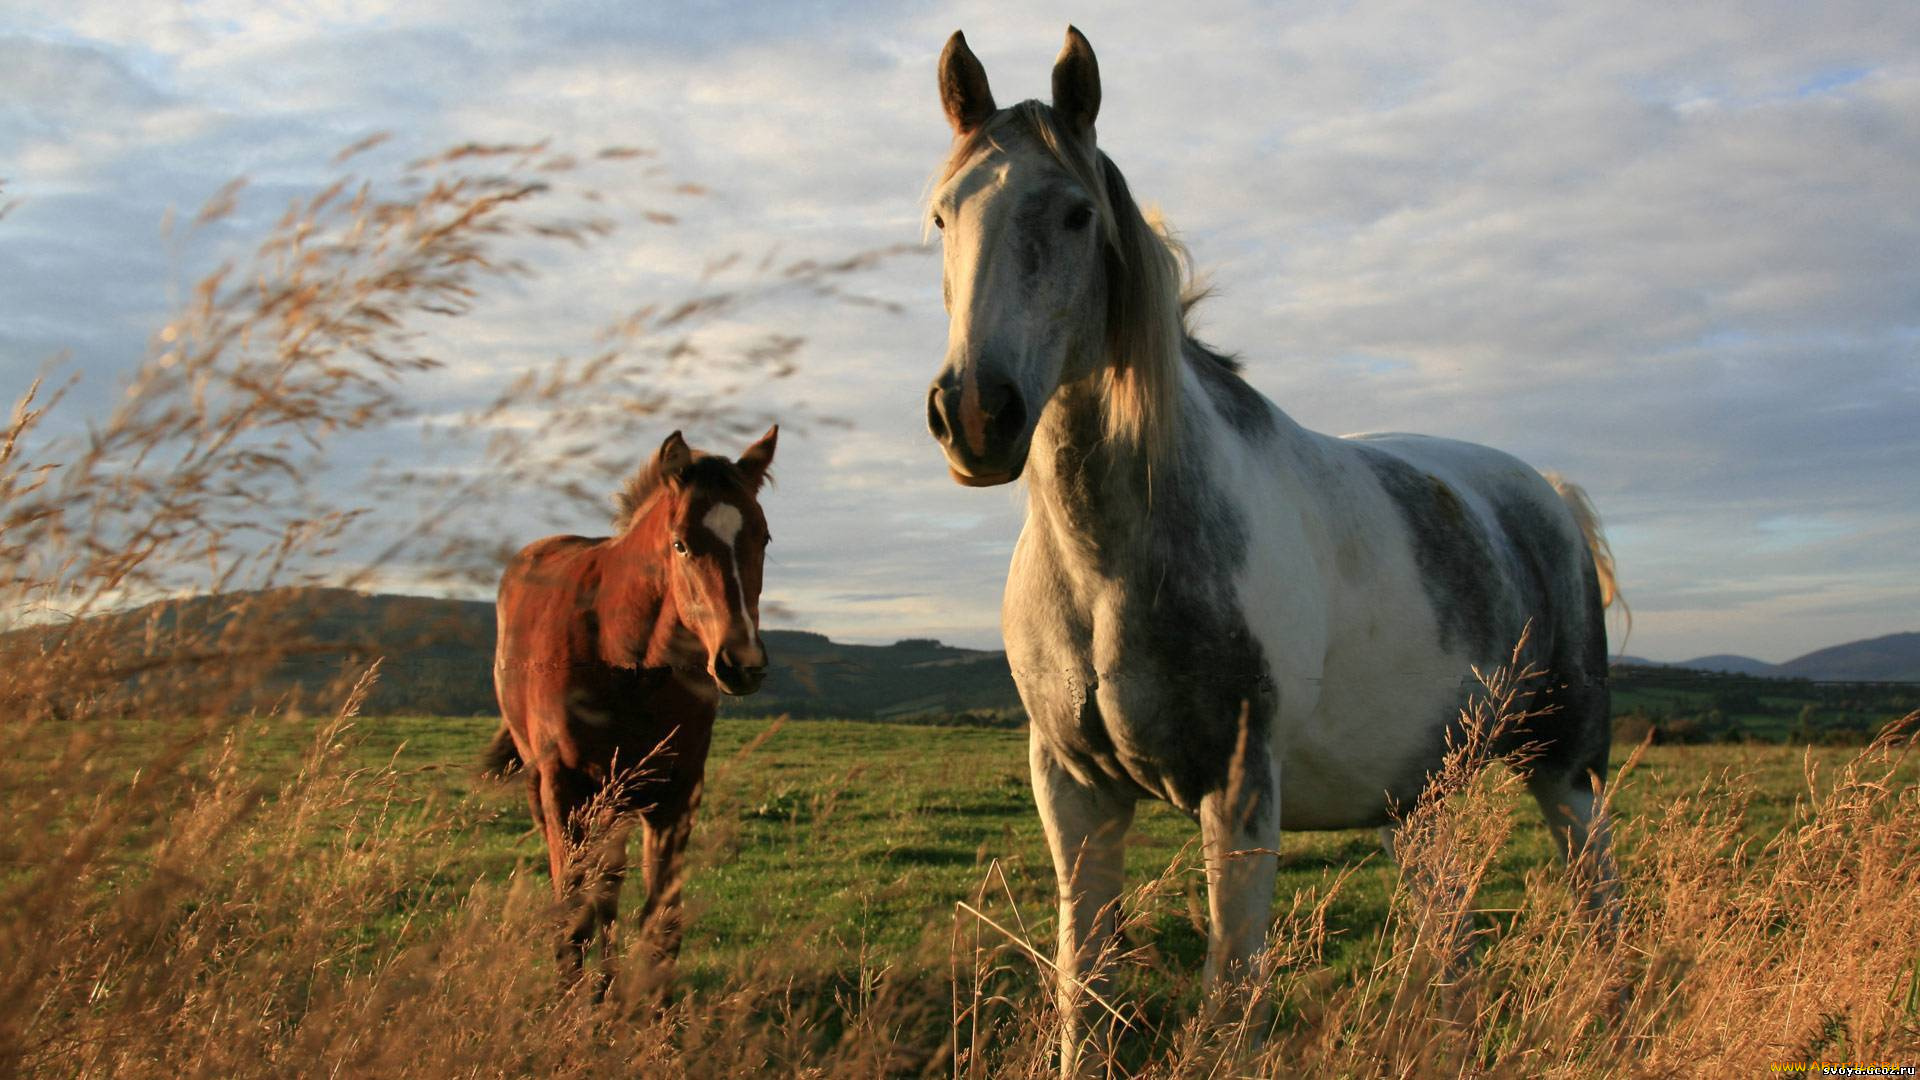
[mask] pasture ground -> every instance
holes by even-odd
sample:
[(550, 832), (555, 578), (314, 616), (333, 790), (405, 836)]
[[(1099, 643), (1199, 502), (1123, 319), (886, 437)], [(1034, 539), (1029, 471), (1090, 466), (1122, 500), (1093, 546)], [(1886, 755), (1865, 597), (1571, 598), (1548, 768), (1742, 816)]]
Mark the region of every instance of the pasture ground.
[[(691, 919), (679, 980), (682, 1009), (729, 1008), (802, 1058), (860, 1040), (882, 1040), (892, 1049), (860, 1059), (862, 1071), (946, 1074), (958, 1058), (973, 1076), (1046, 1057), (1033, 1017), (1045, 1012), (1044, 984), (1020, 942), (1050, 953), (1054, 918), (1051, 868), (1027, 786), (1024, 731), (836, 721), (721, 720), (687, 882)], [(337, 987), (379, 986), (408, 951), (445, 954), (480, 910), (517, 912), (517, 933), (538, 938), (547, 888), (544, 851), (530, 826), (522, 783), (478, 778), (473, 762), (497, 723), (489, 718), (397, 717), (332, 724), (281, 718), (240, 723), (175, 764), (199, 783), (233, 783), (264, 828), (239, 829), (223, 848), (247, 873), (280, 876), (281, 903), (310, 905), (309, 890), (337, 900), (335, 916), (317, 922), (304, 946)], [(1824, 827), (1807, 817), (1810, 793), (1824, 793), (1854, 749), (1741, 746), (1651, 747), (1614, 790), (1617, 839), (1631, 896), (1644, 880), (1658, 903), (1674, 902), (1657, 878), (1674, 872), (1659, 848), (1677, 834), (1708, 838), (1674, 864), (1760, 861), (1784, 837)], [(1140, 1012), (1120, 1064), (1146, 1071), (1183, 1054), (1203, 1004), (1197, 983), (1204, 950), (1204, 884), (1192, 822), (1161, 804), (1143, 804), (1129, 848), (1128, 952), (1116, 985)], [(1397, 872), (1371, 831), (1287, 834), (1280, 863), (1279, 906), (1311, 931), (1278, 1022), (1310, 1027), (1314, 988), (1341, 988), (1354, 1001), (1405, 953), (1395, 916)], [(1476, 818), (1510, 821), (1511, 835), (1488, 861), (1473, 904), (1486, 939), (1530, 939), (1513, 925), (1525, 912), (1565, 908), (1564, 891), (1535, 809), (1514, 787), (1489, 779), (1475, 786)], [(85, 831), (88, 801), (166, 760), (177, 731), (131, 721), (91, 747), (92, 773), (70, 787), (63, 830)], [(144, 887), (182, 821), (163, 817), (136, 823), (121, 840), (126, 859), (91, 883), (108, 909)], [(1920, 1047), (1920, 957), (1909, 934), (1892, 948), (1894, 979), (1884, 992)], [(519, 992), (552, 997), (545, 940), (514, 946)], [(1817, 1014), (1828, 1028), (1781, 1038), (1814, 1054), (1847, 1048), (1848, 1022)], [(191, 883), (158, 933), (181, 936), (203, 902), (209, 912), (232, 900), (198, 899)], [(238, 914), (216, 931), (234, 951), (271, 947), (272, 931), (248, 934)], [(4, 771), (9, 806), (42, 778), (28, 759)], [(1895, 799), (1910, 810), (1915, 762), (1900, 761)], [(554, 1067), (537, 1054), (504, 1072)], [(222, 869), (202, 864), (189, 871), (219, 882)], [(12, 881), (31, 879), (30, 868), (14, 863)], [(72, 743), (46, 748), (71, 760)]]

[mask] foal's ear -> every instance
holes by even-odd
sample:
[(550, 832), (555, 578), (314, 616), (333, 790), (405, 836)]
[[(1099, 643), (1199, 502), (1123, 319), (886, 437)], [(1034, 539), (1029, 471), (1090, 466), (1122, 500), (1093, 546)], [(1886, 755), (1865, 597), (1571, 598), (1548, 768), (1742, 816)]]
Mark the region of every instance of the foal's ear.
[(948, 41), (941, 55), (938, 66), (940, 95), (946, 115), (957, 136), (965, 136), (980, 127), (996, 110), (984, 67), (968, 47), (962, 32), (956, 30)]
[(658, 475), (664, 479), (675, 480), (691, 464), (692, 453), (681, 432), (677, 429), (664, 440), (656, 456), (656, 467)]
[(745, 451), (737, 462), (752, 488), (757, 492), (766, 480), (775, 452), (779, 427), (775, 424), (756, 442)]
[(1091, 132), (1101, 102), (1101, 91), (1097, 62), (1089, 42), (1078, 29), (1070, 25), (1066, 30), (1065, 42), (1052, 71), (1053, 109), (1063, 117), (1074, 131), (1083, 135)]

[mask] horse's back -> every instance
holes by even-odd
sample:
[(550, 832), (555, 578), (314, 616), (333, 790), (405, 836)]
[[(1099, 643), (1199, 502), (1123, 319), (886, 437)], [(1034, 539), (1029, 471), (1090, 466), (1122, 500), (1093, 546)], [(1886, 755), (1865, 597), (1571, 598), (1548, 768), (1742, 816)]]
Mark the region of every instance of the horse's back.
[(510, 561), (502, 576), (496, 600), (497, 624), (496, 666), (521, 661), (559, 661), (580, 645), (573, 633), (584, 609), (591, 605), (597, 570), (591, 557), (599, 541), (577, 536), (552, 536), (527, 545)]
[(1370, 432), (1345, 435), (1336, 440), (1365, 454), (1382, 455), (1463, 491), (1473, 493), (1490, 505), (1504, 504), (1518, 498), (1529, 498), (1543, 506), (1561, 507), (1552, 487), (1539, 471), (1510, 453), (1479, 443), (1427, 435), (1393, 432)]
[(527, 545), (509, 563), (502, 575), (496, 601), (495, 686), (503, 718), (518, 739), (524, 740), (523, 755), (564, 727), (568, 678), (591, 659), (591, 640), (582, 624), (581, 612), (589, 601), (589, 556), (598, 541), (578, 536), (551, 536)]
[[(1560, 486), (1517, 457), (1483, 445), (1434, 437), (1395, 434), (1351, 436), (1345, 442), (1377, 456), (1373, 465), (1409, 523), (1423, 525), (1415, 541), (1440, 584), (1428, 583), (1435, 600), (1452, 597), (1462, 609), (1451, 622), (1480, 666), (1508, 662), (1524, 633), (1529, 648), (1522, 658), (1548, 670), (1553, 681), (1603, 682), (1606, 674), (1605, 607), (1609, 599), (1600, 588), (1592, 526), (1584, 527)], [(1445, 583), (1450, 574), (1466, 574), (1477, 566), (1489, 587), (1482, 596), (1465, 596)], [(1384, 465), (1381, 456), (1391, 456), (1399, 465)]]
[[(1590, 633), (1603, 601), (1596, 588), (1589, 540), (1559, 489), (1536, 469), (1506, 452), (1466, 441), (1397, 433), (1344, 436), (1339, 442), (1356, 452), (1391, 505), (1418, 570), (1422, 591), (1438, 617), (1440, 636), (1475, 665), (1492, 665), (1508, 657), (1524, 631), (1539, 655), (1554, 654), (1561, 665), (1585, 669)], [(1604, 640), (1598, 650), (1604, 674)]]
[(593, 552), (605, 543), (605, 538), (592, 538), (574, 535), (554, 535), (529, 543), (512, 558), (503, 572), (499, 595), (503, 598), (528, 594), (537, 591), (547, 592), (571, 590), (577, 586)]
[[(1538, 546), (1547, 545), (1573, 552), (1582, 543), (1578, 526), (1550, 482), (1532, 466), (1505, 451), (1462, 440), (1401, 433), (1368, 433), (1343, 436), (1337, 442), (1360, 453), (1373, 477), (1405, 514), (1431, 509), (1448, 516), (1431, 522), (1428, 535), (1447, 536), (1457, 530), (1446, 518), (1457, 515), (1499, 535)], [(1417, 500), (1408, 497), (1417, 490), (1425, 497)]]

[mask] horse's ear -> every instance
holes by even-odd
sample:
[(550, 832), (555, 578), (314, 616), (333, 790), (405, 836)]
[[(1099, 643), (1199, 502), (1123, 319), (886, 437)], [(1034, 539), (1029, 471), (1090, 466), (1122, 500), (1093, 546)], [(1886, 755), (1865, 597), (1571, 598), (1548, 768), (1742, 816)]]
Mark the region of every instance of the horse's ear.
[(664, 440), (656, 456), (656, 467), (658, 475), (663, 479), (676, 480), (691, 463), (692, 453), (681, 432), (677, 429)]
[(938, 66), (940, 96), (947, 117), (957, 136), (965, 136), (980, 127), (996, 110), (984, 67), (968, 47), (962, 32), (956, 30), (948, 41), (941, 55)]
[(778, 437), (778, 427), (776, 423), (757, 441), (746, 450), (736, 463), (746, 476), (755, 492), (764, 484), (774, 456)]
[(1070, 25), (1066, 30), (1065, 42), (1052, 71), (1053, 109), (1064, 118), (1075, 132), (1084, 135), (1091, 132), (1102, 99), (1097, 61), (1089, 42), (1078, 29)]

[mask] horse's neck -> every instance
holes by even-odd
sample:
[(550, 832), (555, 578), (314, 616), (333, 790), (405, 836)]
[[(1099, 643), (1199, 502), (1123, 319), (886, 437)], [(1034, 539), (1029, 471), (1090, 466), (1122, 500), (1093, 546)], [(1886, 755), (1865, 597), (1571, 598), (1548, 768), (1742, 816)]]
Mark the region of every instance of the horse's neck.
[(679, 622), (647, 521), (641, 521), (608, 542), (601, 552), (602, 581), (594, 604), (599, 623), (602, 653), (609, 662), (647, 667), (671, 666)]
[(1241, 476), (1241, 482), (1277, 483), (1296, 493), (1311, 488), (1305, 478), (1323, 466), (1326, 439), (1300, 426), (1250, 388), (1240, 388), (1266, 412), (1236, 424), (1222, 418), (1202, 375), (1192, 365), (1216, 360), (1184, 356), (1176, 387), (1174, 445), (1150, 465), (1144, 448), (1107, 438), (1098, 379), (1064, 385), (1050, 401), (1037, 428), (1029, 460), (1029, 508), (1071, 570), (1109, 579), (1140, 573), (1159, 576), (1188, 553), (1207, 548), (1211, 532), (1234, 533), (1244, 528), (1231, 509), (1238, 496), (1220, 486), (1226, 482), (1215, 470), (1215, 463), (1252, 452), (1261, 462), (1255, 476)]
[[(1103, 577), (1115, 576), (1141, 564), (1142, 545), (1150, 546), (1170, 528), (1198, 528), (1201, 522), (1176, 523), (1170, 519), (1193, 492), (1183, 489), (1205, 480), (1195, 471), (1198, 431), (1184, 414), (1174, 426), (1180, 445), (1152, 463), (1144, 447), (1108, 437), (1098, 379), (1089, 379), (1062, 386), (1049, 403), (1036, 430), (1029, 460), (1029, 510), (1057, 541), (1062, 556)], [(1188, 388), (1182, 384), (1178, 410), (1189, 409)]]

